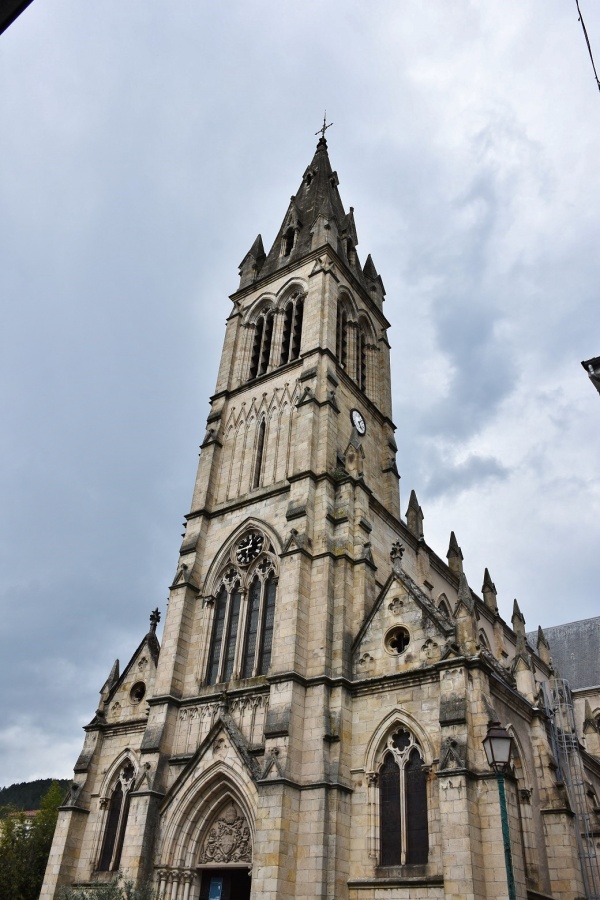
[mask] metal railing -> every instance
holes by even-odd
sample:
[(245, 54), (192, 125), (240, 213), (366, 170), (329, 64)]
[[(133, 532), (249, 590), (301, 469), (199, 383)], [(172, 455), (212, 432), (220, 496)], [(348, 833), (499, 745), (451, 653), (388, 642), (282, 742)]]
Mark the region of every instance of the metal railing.
[(549, 719), (551, 744), (558, 767), (559, 778), (564, 783), (572, 811), (575, 817), (575, 828), (584, 886), (587, 900), (600, 900), (600, 868), (593, 834), (594, 829), (587, 801), (587, 790), (583, 765), (576, 728), (573, 699), (567, 679), (554, 678), (552, 682), (544, 682), (542, 686), (546, 713)]

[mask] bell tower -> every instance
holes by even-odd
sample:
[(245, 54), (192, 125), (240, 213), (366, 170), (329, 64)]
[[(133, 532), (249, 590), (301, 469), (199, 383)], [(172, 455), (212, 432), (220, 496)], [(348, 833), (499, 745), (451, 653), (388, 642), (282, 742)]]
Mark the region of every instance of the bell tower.
[[(385, 289), (370, 254), (361, 266), (353, 209), (344, 210), (323, 133), (268, 253), (259, 234), (240, 264), (238, 289), (234, 292), (191, 505), (170, 596), (161, 648), (154, 636), (152, 682), (128, 683), (149, 655), (139, 650), (120, 677), (117, 664), (103, 689), (101, 706), (87, 729), (86, 743), (75, 771), (78, 781), (63, 812), (42, 897), (51, 899), (56, 885), (106, 879), (117, 863), (128, 878), (155, 878), (168, 900), (194, 900), (231, 894), (272, 899), (346, 895), (350, 846), (352, 644), (391, 568), (389, 549), (399, 536), (399, 491), (391, 403), (388, 323), (383, 311)], [(131, 705), (134, 689), (144, 701), (147, 720)]]
[[(540, 689), (553, 675), (548, 647), (532, 650), (516, 600), (512, 629), (500, 617), (495, 586), (485, 569), (481, 600), (467, 583), (463, 555), (453, 531), (445, 562), (426, 544), (423, 511), (413, 490), (403, 522), (400, 516), (383, 283), (369, 255), (361, 266), (353, 210), (345, 211), (328, 155), (324, 129), (268, 253), (259, 234), (243, 259), (229, 317), (191, 504), (172, 585), (161, 647), (156, 634), (160, 611), (152, 612), (150, 629), (121, 673), (118, 660), (109, 671), (59, 818), (40, 900), (54, 900), (62, 884), (90, 888), (121, 873), (139, 884), (152, 879), (162, 900), (391, 900), (400, 896), (452, 900), (506, 897), (508, 859), (519, 899), (534, 895), (569, 900), (584, 893), (577, 832), (557, 771)], [(514, 743), (514, 765), (505, 782), (511, 845), (498, 852), (501, 815), (496, 779), (485, 758), (483, 743), (490, 722), (507, 724)], [(582, 758), (590, 791), (594, 779), (600, 797), (600, 767), (589, 751)]]
[[(216, 722), (234, 717), (249, 758), (255, 809), (246, 816), (254, 821), (252, 888), (255, 897), (313, 897), (316, 884), (331, 897), (344, 873), (338, 862), (348, 853), (344, 808), (348, 802), (350, 755), (341, 740), (348, 725), (352, 639), (375, 599), (377, 569), (390, 566), (389, 549), (396, 536), (392, 526), (399, 518), (399, 496), (391, 406), (388, 324), (383, 311), (385, 289), (371, 257), (361, 266), (353, 209), (346, 213), (322, 135), (268, 253), (259, 234), (240, 264), (240, 282), (228, 317), (222, 355), (176, 576), (172, 587), (155, 690), (142, 750), (158, 771), (198, 751), (198, 737), (182, 738), (181, 717), (186, 709), (220, 704)], [(245, 725), (250, 707), (254, 710), (253, 729)], [(231, 710), (245, 710), (238, 722)], [(161, 790), (169, 789), (162, 775)]]

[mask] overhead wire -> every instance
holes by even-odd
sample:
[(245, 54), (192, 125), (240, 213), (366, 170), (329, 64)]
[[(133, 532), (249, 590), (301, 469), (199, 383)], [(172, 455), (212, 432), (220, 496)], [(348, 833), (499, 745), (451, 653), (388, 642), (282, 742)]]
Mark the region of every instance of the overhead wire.
[(588, 35), (581, 11), (579, 5), (579, 0), (575, 0), (577, 6), (578, 14), (587, 45), (589, 54), (597, 85), (600, 91), (600, 82), (595, 65), (591, 47)]

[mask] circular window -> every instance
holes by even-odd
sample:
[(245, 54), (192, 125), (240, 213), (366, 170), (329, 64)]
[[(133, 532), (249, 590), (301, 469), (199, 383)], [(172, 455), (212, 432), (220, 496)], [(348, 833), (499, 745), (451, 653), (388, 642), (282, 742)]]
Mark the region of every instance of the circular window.
[(146, 686), (144, 682), (137, 682), (132, 688), (130, 692), (130, 698), (132, 703), (138, 703), (144, 698), (146, 691)]
[(410, 635), (408, 629), (403, 626), (397, 626), (388, 631), (385, 637), (385, 649), (392, 655), (401, 655), (406, 649), (410, 642)]

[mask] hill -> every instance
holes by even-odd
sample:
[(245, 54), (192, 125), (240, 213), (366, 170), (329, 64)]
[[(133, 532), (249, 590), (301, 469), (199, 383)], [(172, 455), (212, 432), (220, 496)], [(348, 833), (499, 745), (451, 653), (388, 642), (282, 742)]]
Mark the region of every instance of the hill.
[(6, 787), (0, 788), (0, 811), (3, 807), (10, 806), (19, 810), (36, 810), (40, 808), (41, 799), (47, 792), (52, 782), (56, 780), (65, 794), (71, 783), (71, 779), (38, 779), (33, 781), (13, 784)]

